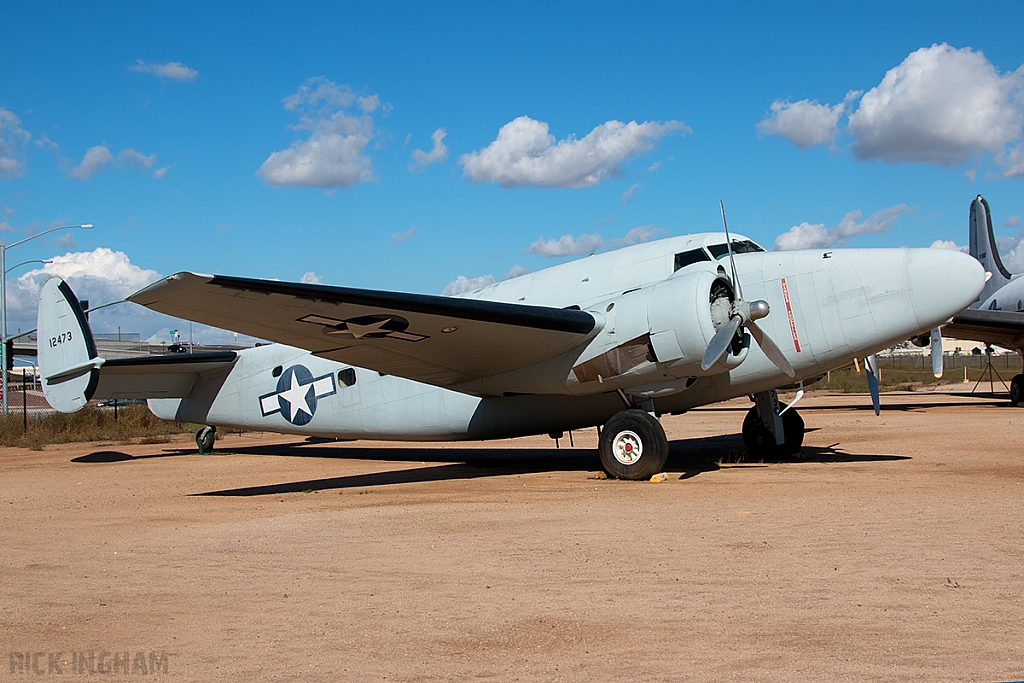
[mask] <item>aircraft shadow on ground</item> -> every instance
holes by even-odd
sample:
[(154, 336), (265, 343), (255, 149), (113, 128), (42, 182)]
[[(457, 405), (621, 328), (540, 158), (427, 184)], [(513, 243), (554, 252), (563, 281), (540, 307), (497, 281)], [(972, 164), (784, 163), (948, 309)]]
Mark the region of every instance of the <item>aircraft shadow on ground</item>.
[(137, 456), (133, 456), (129, 454), (117, 451), (98, 451), (74, 458), (69, 462), (78, 463), (109, 463), (156, 458), (170, 457), (182, 455), (195, 454), (195, 449), (188, 451), (166, 451), (162, 453)]
[[(329, 447), (300, 444), (249, 447), (220, 451), (238, 454), (315, 457), (390, 462), (438, 463), (431, 466), (212, 491), (194, 494), (198, 496), (256, 496), (390, 485), (394, 484), (448, 481), (561, 471), (591, 472), (601, 468), (595, 449), (578, 448), (542, 449), (472, 448), (439, 449), (435, 448), (399, 448)], [(784, 459), (750, 461), (739, 434), (672, 441), (665, 471), (681, 473), (678, 479), (687, 479), (729, 466), (761, 467), (792, 461)], [(889, 455), (847, 454), (833, 447), (804, 447), (800, 458), (801, 462), (843, 463), (906, 460), (909, 456)]]

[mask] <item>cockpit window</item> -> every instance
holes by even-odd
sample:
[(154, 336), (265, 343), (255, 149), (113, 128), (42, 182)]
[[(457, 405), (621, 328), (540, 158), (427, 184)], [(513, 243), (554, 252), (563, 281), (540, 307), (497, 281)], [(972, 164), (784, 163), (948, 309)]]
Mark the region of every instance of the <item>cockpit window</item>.
[(703, 248), (677, 253), (674, 262), (674, 272), (678, 270), (694, 263), (711, 260)]
[[(765, 252), (765, 250), (751, 241), (747, 240), (732, 240), (732, 247), (734, 254)], [(709, 245), (708, 249), (715, 259), (720, 259), (728, 255), (728, 247), (725, 243), (721, 244)]]

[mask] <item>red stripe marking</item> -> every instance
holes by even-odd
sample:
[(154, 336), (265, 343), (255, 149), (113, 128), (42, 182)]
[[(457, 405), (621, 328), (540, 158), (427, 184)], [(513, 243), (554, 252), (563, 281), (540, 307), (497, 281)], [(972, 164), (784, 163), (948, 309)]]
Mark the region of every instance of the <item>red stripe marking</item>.
[(794, 343), (794, 347), (797, 353), (801, 353), (801, 348), (795, 324), (794, 316), (789, 295), (788, 286), (785, 278), (783, 277), (781, 281), (782, 290), (787, 311), (788, 318), (792, 339)]

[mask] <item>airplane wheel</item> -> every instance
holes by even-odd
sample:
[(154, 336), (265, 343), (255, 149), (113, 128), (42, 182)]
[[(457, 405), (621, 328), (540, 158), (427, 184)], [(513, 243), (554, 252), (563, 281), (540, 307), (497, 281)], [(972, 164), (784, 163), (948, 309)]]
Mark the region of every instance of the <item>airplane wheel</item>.
[(755, 405), (749, 410), (743, 422), (742, 433), (743, 440), (748, 452), (753, 458), (762, 459), (791, 458), (798, 455), (803, 441), (805, 426), (802, 418), (795, 409), (786, 411), (782, 416), (783, 426), (785, 437), (785, 443), (781, 445), (775, 444), (775, 437), (762, 421)]
[(1019, 374), (1012, 378), (1010, 386), (1010, 402), (1011, 406), (1018, 406), (1024, 399), (1024, 374)]
[(647, 479), (662, 471), (668, 455), (668, 447), (667, 438), (661, 423), (647, 412), (637, 409), (630, 409), (618, 413), (608, 420), (601, 432), (598, 450), (604, 471), (612, 478), (635, 480)]
[(200, 456), (212, 453), (215, 440), (215, 427), (206, 426), (199, 430), (196, 435), (196, 442)]

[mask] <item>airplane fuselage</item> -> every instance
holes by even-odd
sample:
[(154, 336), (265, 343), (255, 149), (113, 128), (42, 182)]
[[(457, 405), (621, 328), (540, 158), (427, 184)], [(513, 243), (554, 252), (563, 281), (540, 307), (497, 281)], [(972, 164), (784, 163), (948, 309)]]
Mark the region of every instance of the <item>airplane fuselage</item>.
[(766, 300), (772, 312), (757, 324), (778, 344), (797, 375), (791, 380), (748, 340), (715, 367), (701, 371), (701, 356), (716, 328), (709, 316), (698, 313), (709, 306), (704, 282), (727, 276), (728, 261), (715, 259), (708, 247), (724, 244), (724, 235), (713, 233), (666, 239), (584, 258), (477, 290), (466, 297), (560, 308), (578, 306), (600, 322), (580, 346), (521, 370), (478, 379), (446, 389), (324, 359), (297, 348), (277, 344), (241, 351), (229, 370), (201, 378), (187, 399), (150, 399), (149, 406), (160, 417), (227, 427), (355, 439), (446, 440), (495, 438), (564, 431), (602, 424), (633, 400), (659, 414), (680, 412), (700, 405), (756, 393), (815, 377), (934, 327), (966, 307), (982, 288), (981, 267), (963, 254), (927, 249), (825, 250), (739, 253), (735, 260), (744, 300)]

